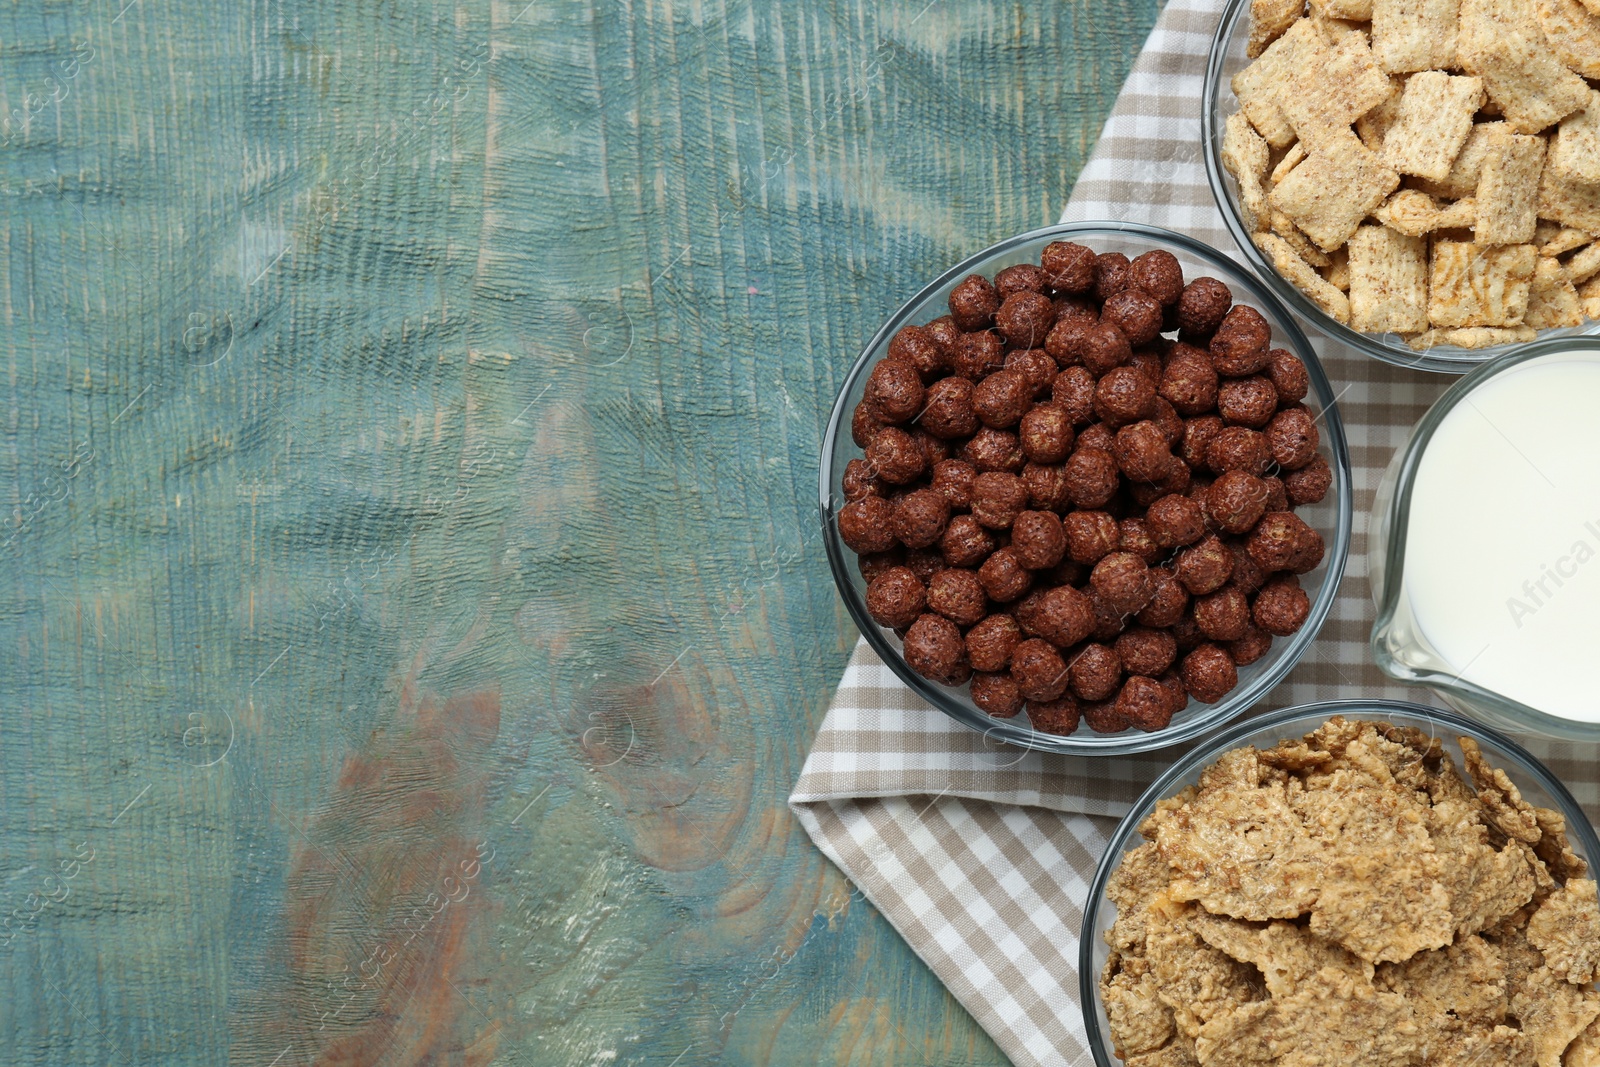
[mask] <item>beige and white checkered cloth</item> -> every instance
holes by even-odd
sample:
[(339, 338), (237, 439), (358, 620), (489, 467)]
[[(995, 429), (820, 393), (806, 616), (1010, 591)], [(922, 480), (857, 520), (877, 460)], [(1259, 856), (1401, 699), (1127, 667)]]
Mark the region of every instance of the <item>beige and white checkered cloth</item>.
[[(857, 884), (1017, 1065), (1089, 1064), (1076, 976), (1078, 931), (1087, 885), (1116, 822), (1167, 761), (1140, 757), (1083, 759), (1042, 754), (1001, 746), (954, 722), (916, 698), (862, 641), (857, 647), (789, 803), (813, 840)], [(1062, 220), (1129, 219), (1176, 229), (1238, 255), (1208, 190), (1201, 153), (1200, 100), (1207, 53), (1223, 5), (1221, 0), (1170, 0), (1125, 86)], [(1370, 663), (1366, 645), (1374, 613), (1366, 582), (1366, 513), (1380, 475), (1413, 424), (1453, 378), (1393, 368), (1316, 338), (1319, 352), (1339, 394), (1354, 468), (1354, 535), (1343, 587), (1320, 637), (1261, 709), (1316, 700), (1384, 696), (1430, 703), (1427, 693), (1388, 682)], [(1530, 741), (1527, 746), (1547, 761), (1594, 817), (1600, 814), (1600, 777), (1593, 752)]]

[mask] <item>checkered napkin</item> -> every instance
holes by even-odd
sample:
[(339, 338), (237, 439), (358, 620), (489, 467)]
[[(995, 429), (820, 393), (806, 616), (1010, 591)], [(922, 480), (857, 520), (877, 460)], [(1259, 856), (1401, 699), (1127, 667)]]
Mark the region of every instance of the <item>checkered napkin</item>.
[[(1081, 1015), (1076, 972), (1078, 932), (1089, 881), (1118, 818), (1167, 764), (1160, 756), (1087, 759), (1029, 752), (996, 743), (928, 706), (900, 682), (864, 642), (858, 643), (789, 803), (813, 840), (864, 892), (1018, 1066), (1092, 1063)], [(1200, 100), (1207, 55), (1223, 0), (1169, 0), (1116, 103), (1093, 156), (1081, 175), (1062, 220), (1134, 220), (1182, 231), (1238, 256), (1206, 183), (1201, 151)], [(1426, 691), (1395, 685), (1371, 667), (1366, 646), (1374, 614), (1366, 577), (1366, 515), (1381, 473), (1414, 424), (1453, 378), (1398, 369), (1358, 355), (1309, 331), (1338, 394), (1354, 468), (1354, 537), (1340, 594), (1318, 640), (1260, 709), (1327, 699), (1382, 696), (1430, 703)], [(1600, 768), (1567, 746), (1527, 742), (1596, 816), (1600, 811)]]

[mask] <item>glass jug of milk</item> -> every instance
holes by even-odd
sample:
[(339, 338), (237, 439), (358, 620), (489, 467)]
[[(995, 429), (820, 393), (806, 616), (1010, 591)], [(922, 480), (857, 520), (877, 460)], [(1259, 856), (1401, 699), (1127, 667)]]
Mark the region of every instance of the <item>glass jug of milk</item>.
[(1530, 344), (1463, 377), (1429, 410), (1392, 462), (1377, 491), (1369, 534), (1369, 573), (1379, 612), (1370, 643), (1379, 669), (1399, 680), (1429, 686), (1459, 710), (1513, 729), (1573, 740), (1600, 741), (1600, 477), (1600, 339), (1567, 337)]

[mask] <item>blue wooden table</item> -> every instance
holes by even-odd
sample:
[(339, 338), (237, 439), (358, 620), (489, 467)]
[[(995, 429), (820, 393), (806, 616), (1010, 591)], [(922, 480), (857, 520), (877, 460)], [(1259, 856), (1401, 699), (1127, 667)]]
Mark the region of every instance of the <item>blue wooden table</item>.
[(3, 324), (5, 525), (0, 553), (0, 1062), (7, 1064), (994, 1064), (1001, 1056), (895, 934), (809, 844), (783, 804), (853, 641), (816, 538), (815, 469), (825, 415), (843, 371), (886, 313), (951, 261), (1057, 214), (1157, 10), (1154, 0), (1012, 4), (966, 0), (391, 2), (50, 0), (0, 11), (0, 320)]

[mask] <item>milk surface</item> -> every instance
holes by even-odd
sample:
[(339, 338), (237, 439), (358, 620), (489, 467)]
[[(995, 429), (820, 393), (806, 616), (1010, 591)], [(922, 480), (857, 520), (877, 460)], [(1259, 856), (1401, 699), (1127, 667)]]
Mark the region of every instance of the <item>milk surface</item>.
[(1443, 420), (1421, 457), (1413, 490), (1402, 586), (1417, 624), (1429, 644), (1462, 678), (1550, 714), (1588, 722), (1600, 722), (1600, 470), (1600, 357), (1585, 352), (1541, 357), (1491, 379), (1466, 396)]

